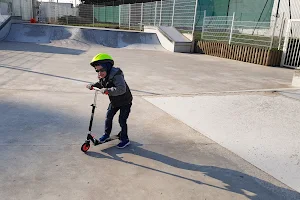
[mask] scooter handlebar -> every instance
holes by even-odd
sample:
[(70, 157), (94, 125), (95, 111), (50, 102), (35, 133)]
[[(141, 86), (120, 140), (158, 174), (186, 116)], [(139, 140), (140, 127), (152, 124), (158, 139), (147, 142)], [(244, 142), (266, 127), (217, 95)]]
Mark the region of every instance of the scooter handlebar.
[(92, 91), (93, 90), (99, 91), (102, 90), (96, 87), (92, 87)]

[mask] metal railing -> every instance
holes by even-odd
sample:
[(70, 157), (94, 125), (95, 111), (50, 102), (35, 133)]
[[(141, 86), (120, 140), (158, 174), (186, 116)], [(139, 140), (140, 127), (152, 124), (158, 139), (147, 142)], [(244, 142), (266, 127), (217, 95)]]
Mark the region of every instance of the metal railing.
[[(198, 39), (223, 42), (231, 44), (238, 44), (254, 46), (265, 48), (271, 48), (278, 47), (278, 49), (282, 49), (283, 40), (284, 26), (278, 25), (284, 21), (278, 18), (269, 22), (239, 21), (235, 15), (231, 16), (207, 16), (205, 11), (202, 12), (197, 0), (164, 0), (144, 3), (126, 4), (118, 4), (121, 2), (107, 2), (100, 5), (83, 4), (79, 4), (75, 6), (71, 3), (63, 3), (59, 0), (57, 1), (40, 2), (36, 5), (32, 5), (38, 8), (37, 17), (38, 21), (44, 23), (49, 23), (98, 27), (115, 28), (119, 28), (135, 30), (143, 30), (143, 26), (172, 26), (185, 33), (191, 33)], [(23, 15), (23, 11), (30, 5), (21, 0), (0, 0), (0, 2), (15, 2), (13, 12)], [(32, 9), (27, 10), (25, 15), (29, 16)]]
[(283, 48), (283, 55), (281, 65), (287, 67), (296, 68), (300, 69), (300, 19), (293, 19), (288, 21), (288, 23), (286, 31), (286, 35)]
[(281, 26), (278, 28), (277, 24), (276, 24), (278, 20), (274, 20), (274, 22), (266, 22), (244, 21), (239, 21), (235, 20), (235, 14), (232, 16), (206, 16), (204, 13), (202, 32), (201, 39), (208, 41), (215, 41), (224, 42), (230, 44), (237, 44), (267, 48), (275, 48), (282, 49), (282, 31), (285, 26)]
[(100, 5), (80, 4), (74, 8), (71, 3), (43, 2), (39, 6), (39, 15), (38, 17), (40, 22), (66, 24), (75, 25), (104, 26), (108, 27), (111, 26), (118, 26), (122, 28), (129, 29), (142, 30), (144, 26), (173, 26), (179, 29), (187, 32), (191, 32), (195, 29), (196, 5), (197, 0), (166, 0), (162, 1), (159, 1), (143, 3), (128, 4), (124, 4), (116, 6), (110, 5), (108, 6), (104, 4)]

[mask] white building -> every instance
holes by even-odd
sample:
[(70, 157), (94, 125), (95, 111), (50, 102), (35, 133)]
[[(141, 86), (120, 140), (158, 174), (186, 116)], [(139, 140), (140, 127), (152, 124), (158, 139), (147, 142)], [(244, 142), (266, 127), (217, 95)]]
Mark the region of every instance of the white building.
[(78, 16), (78, 8), (74, 8), (72, 3), (65, 3), (47, 2), (41, 2), (40, 6), (39, 7), (39, 20), (43, 22), (47, 22), (55, 20), (56, 22), (57, 18), (59, 18), (65, 16)]
[(10, 0), (11, 3), (12, 1), (12, 14), (15, 16), (22, 16), (22, 19), (25, 20), (30, 20), (33, 16), (33, 0)]

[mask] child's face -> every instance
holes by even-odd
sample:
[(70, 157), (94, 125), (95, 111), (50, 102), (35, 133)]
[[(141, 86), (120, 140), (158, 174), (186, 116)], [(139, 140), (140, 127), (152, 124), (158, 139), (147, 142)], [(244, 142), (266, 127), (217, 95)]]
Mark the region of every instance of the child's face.
[(105, 78), (107, 74), (107, 73), (102, 66), (95, 66), (95, 69), (98, 74), (98, 79)]

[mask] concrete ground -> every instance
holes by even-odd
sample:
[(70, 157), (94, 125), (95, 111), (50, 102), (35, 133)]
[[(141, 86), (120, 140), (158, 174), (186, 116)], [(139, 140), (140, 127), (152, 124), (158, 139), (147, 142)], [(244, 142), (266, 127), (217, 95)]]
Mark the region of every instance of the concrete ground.
[(167, 112), (172, 116), (188, 125), (234, 153), (240, 156), (255, 166), (263, 170), (284, 183), (300, 192), (300, 139), (299, 135), (300, 129), (300, 100), (284, 96), (279, 93), (265, 92), (258, 92), (256, 93), (242, 93), (210, 95), (202, 95), (191, 97), (157, 97), (145, 98), (150, 102)]
[[(0, 153), (0, 195), (6, 199), (52, 199), (173, 199), (197, 199), (216, 200), (249, 199), (253, 200), (300, 199), (299, 193), (197, 131), (145, 100), (149, 96), (173, 96), (190, 95), (207, 92), (266, 89), (290, 87), (293, 71), (288, 69), (272, 68), (207, 56), (129, 49), (106, 48), (99, 46), (87, 46), (83, 48), (61, 44), (57, 46), (22, 43), (0, 42)], [(94, 55), (100, 52), (110, 53), (125, 73), (125, 77), (134, 94), (134, 102), (129, 120), (129, 135), (132, 143), (128, 148), (120, 150), (115, 147), (116, 141), (93, 147), (85, 154), (79, 150), (86, 137), (94, 92), (84, 88), (87, 83), (96, 81), (96, 73), (88, 64)], [(104, 121), (108, 100), (106, 96), (99, 96), (93, 130), (98, 137), (102, 134)], [(117, 116), (114, 125), (114, 134), (119, 131)]]

